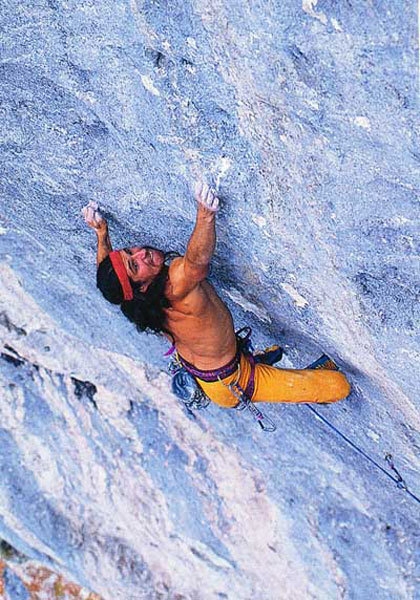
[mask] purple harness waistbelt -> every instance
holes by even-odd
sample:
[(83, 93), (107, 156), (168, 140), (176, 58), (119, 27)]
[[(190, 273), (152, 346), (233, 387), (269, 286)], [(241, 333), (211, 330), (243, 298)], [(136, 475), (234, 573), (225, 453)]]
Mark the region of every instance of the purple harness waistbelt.
[[(196, 367), (178, 354), (178, 358), (182, 365), (192, 376), (208, 383), (213, 383), (217, 381), (222, 380), (234, 374), (237, 370), (240, 363), (241, 353), (239, 349), (231, 361), (222, 367), (212, 370), (201, 370)], [(250, 377), (244, 392), (249, 399), (251, 399), (254, 392), (255, 382), (255, 360), (252, 354), (243, 354), (250, 363), (251, 367)]]
[(206, 382), (210, 383), (218, 381), (219, 379), (223, 379), (235, 373), (238, 368), (240, 360), (240, 352), (238, 351), (231, 361), (222, 367), (212, 370), (201, 370), (197, 368), (191, 363), (178, 354), (178, 358), (185, 369), (192, 375)]

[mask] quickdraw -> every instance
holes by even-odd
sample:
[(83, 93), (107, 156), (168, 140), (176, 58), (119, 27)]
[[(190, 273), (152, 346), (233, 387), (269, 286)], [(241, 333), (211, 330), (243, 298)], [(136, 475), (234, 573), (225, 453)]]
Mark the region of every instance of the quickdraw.
[(253, 418), (254, 418), (263, 431), (270, 432), (276, 431), (276, 425), (271, 419), (263, 414), (245, 393), (243, 389), (237, 383), (228, 385), (231, 392), (238, 400), (238, 404), (235, 408), (240, 411), (248, 410)]
[[(180, 361), (175, 351), (169, 365), (169, 371), (172, 375), (172, 390), (184, 403), (188, 410), (193, 409), (201, 410), (207, 407), (211, 401), (198, 385), (193, 376), (188, 373)], [(320, 420), (338, 435), (350, 446), (396, 484), (398, 488), (404, 491), (414, 500), (420, 504), (420, 497), (409, 490), (405, 481), (395, 466), (392, 455), (386, 453), (385, 460), (394, 475), (384, 468), (372, 457), (345, 435), (322, 414), (310, 404), (305, 405)], [(238, 383), (240, 374), (239, 366), (236, 381), (228, 386), (231, 392), (238, 401), (235, 409), (239, 411), (248, 410), (264, 432), (272, 432), (276, 430), (276, 426), (271, 419), (265, 416), (250, 399)], [(264, 362), (268, 364), (272, 364), (280, 360), (282, 352), (280, 348), (274, 347), (260, 354), (255, 353), (250, 340), (251, 332), (251, 327), (245, 327), (237, 332), (238, 343), (241, 351), (250, 356), (257, 362)], [(337, 366), (328, 356), (322, 355), (319, 359), (306, 368), (313, 369), (325, 368), (336, 370)]]

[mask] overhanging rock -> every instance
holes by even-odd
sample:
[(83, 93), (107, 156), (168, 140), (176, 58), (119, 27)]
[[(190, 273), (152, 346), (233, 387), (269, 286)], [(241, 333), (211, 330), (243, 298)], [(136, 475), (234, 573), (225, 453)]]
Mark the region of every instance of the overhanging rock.
[(1, 18), (0, 104), (2, 117), (0, 324), (1, 337), (0, 468), (0, 537), (22, 553), (109, 599), (134, 600), (142, 598), (243, 599), (415, 597), (419, 505), (302, 406), (266, 405), (263, 410), (278, 424), (276, 433), (264, 436), (246, 415), (213, 407), (189, 416), (170, 394), (162, 340), (138, 334), (114, 306), (107, 305), (95, 287), (95, 238), (80, 218), (80, 210), (90, 199), (98, 201), (109, 221), (114, 247), (141, 241), (183, 252), (193, 225), (194, 209), (191, 188), (197, 177), (213, 181), (224, 204), (218, 218), (218, 243), (211, 279), (233, 312), (237, 326), (251, 324), (257, 345), (278, 342), (286, 348), (285, 367), (301, 367), (325, 351), (338, 361), (353, 383), (351, 398), (318, 411), (392, 474), (385, 457), (389, 452), (410, 490), (419, 496), (419, 353), (416, 328), (419, 321), (418, 255), (418, 141), (416, 137), (416, 13), (414, 4), (313, 1), (275, 3), (122, 1), (69, 2), (31, 1), (3, 8)]

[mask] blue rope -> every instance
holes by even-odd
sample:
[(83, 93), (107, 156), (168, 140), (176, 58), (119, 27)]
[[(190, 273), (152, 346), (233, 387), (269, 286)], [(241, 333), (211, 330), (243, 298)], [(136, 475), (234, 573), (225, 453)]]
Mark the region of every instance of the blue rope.
[[(403, 490), (412, 498), (420, 504), (420, 498), (411, 492), (407, 487), (404, 481), (389, 459), (388, 462), (396, 473), (397, 473), (398, 477), (392, 475), (365, 452), (342, 433), (331, 423), (314, 408), (310, 404), (305, 405), (322, 421), (350, 445), (354, 449), (381, 471), (395, 483), (396, 483), (399, 488)], [(387, 455), (388, 458), (391, 455)]]

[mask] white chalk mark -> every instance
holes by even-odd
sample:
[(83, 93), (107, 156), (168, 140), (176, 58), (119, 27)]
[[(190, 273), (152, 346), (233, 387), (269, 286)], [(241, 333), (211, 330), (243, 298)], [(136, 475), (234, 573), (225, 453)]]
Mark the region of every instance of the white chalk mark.
[(353, 119), (354, 124), (365, 129), (369, 130), (371, 129), (371, 125), (369, 119), (366, 117), (362, 116), (358, 116)]
[(331, 17), (331, 23), (336, 31), (342, 32), (342, 28), (340, 24), (335, 18)]
[(223, 157), (218, 158), (215, 165), (215, 169), (217, 172), (215, 183), (215, 188), (218, 192), (221, 180), (226, 174), (232, 166), (232, 160), (225, 156), (221, 156)]
[(376, 443), (378, 443), (380, 439), (380, 435), (374, 431), (368, 428), (366, 431), (366, 435)]
[(143, 75), (142, 74), (141, 79), (141, 80), (145, 88), (154, 95), (156, 96), (160, 96), (160, 93), (158, 89), (154, 86), (153, 82), (149, 76)]
[(302, 7), (305, 12), (312, 17), (317, 19), (319, 20), (325, 25), (327, 24), (328, 20), (325, 14), (321, 12), (315, 12), (314, 8), (317, 4), (318, 0), (302, 0)]
[(305, 308), (309, 304), (307, 300), (294, 288), (290, 284), (286, 283), (282, 283), (281, 286), (284, 290), (292, 299), (295, 304), (300, 308)]
[(267, 221), (265, 217), (261, 216), (254, 216), (256, 215), (252, 216), (252, 220), (258, 227), (263, 228), (265, 229), (267, 226)]
[(267, 311), (246, 299), (242, 295), (239, 291), (234, 288), (230, 288), (229, 290), (226, 290), (226, 293), (232, 301), (242, 307), (245, 311), (250, 312), (256, 315), (260, 319), (268, 323), (271, 323), (271, 318)]
[(187, 45), (197, 50), (197, 44), (195, 39), (191, 37), (187, 37), (186, 40)]

